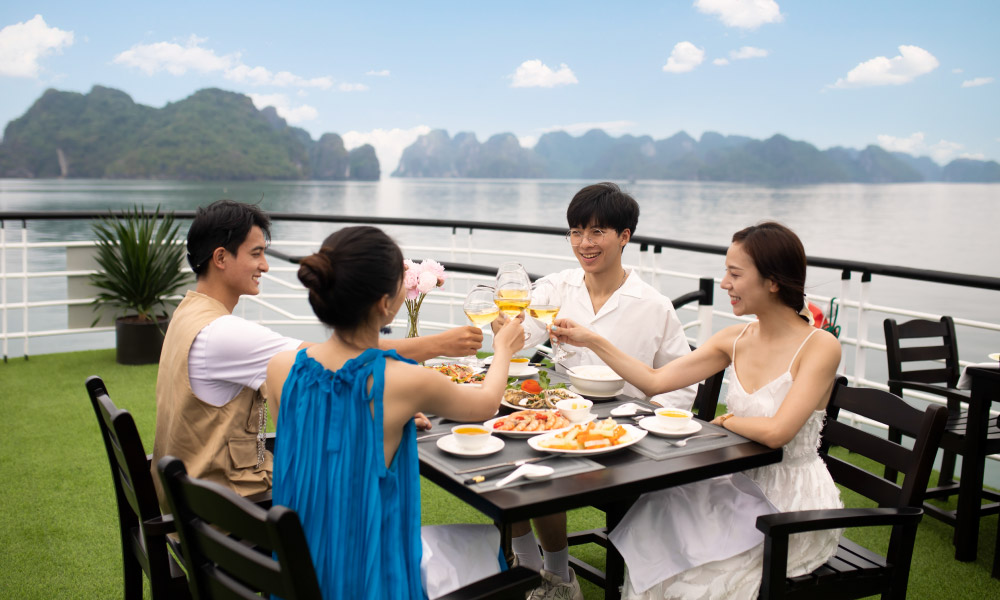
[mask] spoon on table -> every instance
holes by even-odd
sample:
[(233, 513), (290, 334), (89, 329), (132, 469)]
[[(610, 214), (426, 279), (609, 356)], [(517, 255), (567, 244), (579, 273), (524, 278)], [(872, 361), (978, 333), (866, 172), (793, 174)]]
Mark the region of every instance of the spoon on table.
[(497, 488), (502, 487), (522, 476), (532, 479), (536, 479), (546, 477), (551, 475), (555, 472), (552, 467), (544, 465), (528, 464), (523, 464), (514, 471), (504, 478), (496, 483)]
[(722, 437), (726, 437), (727, 433), (715, 432), (697, 435), (696, 435), (674, 441), (672, 440), (665, 440), (667, 443), (676, 447), (685, 447), (690, 440), (701, 438)]

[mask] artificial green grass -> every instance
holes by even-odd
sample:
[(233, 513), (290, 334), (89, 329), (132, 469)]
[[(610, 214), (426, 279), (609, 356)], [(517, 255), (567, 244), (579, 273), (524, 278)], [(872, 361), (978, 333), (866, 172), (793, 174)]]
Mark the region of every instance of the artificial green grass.
[[(4, 575), (0, 598), (117, 598), (122, 594), (121, 561), (114, 493), (105, 451), (84, 385), (85, 377), (96, 373), (104, 379), (115, 404), (133, 413), (148, 452), (151, 448), (155, 417), (155, 365), (137, 367), (116, 365), (112, 349), (11, 359), (7, 364), (0, 364), (0, 413), (5, 417), (0, 451), (0, 570)], [(1000, 582), (989, 577), (997, 526), (996, 515), (981, 520), (978, 560), (970, 564), (954, 561), (950, 527), (926, 516), (920, 525), (909, 585), (909, 598), (1000, 598)], [(425, 524), (489, 522), (484, 516), (424, 479), (422, 509)], [(569, 526), (572, 531), (603, 526), (603, 513), (589, 508), (569, 512)], [(574, 547), (571, 553), (603, 569), (604, 550), (593, 545)], [(886, 535), (848, 533), (850, 538), (883, 552)], [(586, 599), (603, 598), (602, 590), (581, 580)], [(851, 493), (843, 494), (848, 506), (867, 505)]]

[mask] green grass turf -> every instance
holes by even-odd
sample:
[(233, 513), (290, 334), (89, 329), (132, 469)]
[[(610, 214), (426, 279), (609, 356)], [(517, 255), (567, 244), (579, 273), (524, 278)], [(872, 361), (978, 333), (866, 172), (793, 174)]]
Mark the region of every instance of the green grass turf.
[[(151, 448), (155, 416), (155, 366), (128, 367), (115, 364), (113, 349), (11, 359), (0, 367), (0, 412), (5, 418), (0, 443), (0, 531), (0, 598), (121, 598), (121, 563), (114, 496), (108, 464), (96, 421), (83, 384), (87, 375), (102, 375), (115, 403), (133, 413), (148, 452)], [(978, 560), (972, 563), (955, 562), (951, 545), (952, 528), (926, 517), (920, 525), (909, 587), (909, 598), (1000, 598), (1000, 582), (989, 577), (998, 519), (992, 515), (981, 522)], [(425, 524), (489, 522), (484, 516), (425, 480), (423, 484), (422, 512)], [(572, 511), (568, 517), (571, 531), (603, 526), (603, 513), (590, 508)], [(848, 533), (855, 540), (883, 552), (887, 534), (883, 532)], [(603, 568), (603, 549), (590, 545), (572, 548), (573, 554)], [(601, 590), (582, 581), (586, 599), (603, 598)], [(844, 493), (847, 506), (866, 505), (853, 494)]]

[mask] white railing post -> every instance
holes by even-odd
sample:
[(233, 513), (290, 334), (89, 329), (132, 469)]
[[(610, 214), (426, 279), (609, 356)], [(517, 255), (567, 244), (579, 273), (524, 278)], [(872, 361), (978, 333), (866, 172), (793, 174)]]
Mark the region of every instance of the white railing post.
[(855, 385), (857, 385), (865, 379), (866, 369), (866, 350), (865, 345), (867, 342), (867, 307), (869, 299), (871, 280), (871, 272), (864, 271), (861, 278), (860, 298), (858, 308), (854, 372)]
[(8, 328), (7, 305), (7, 278), (6, 265), (7, 261), (6, 244), (6, 223), (0, 220), (0, 281), (2, 281), (2, 288), (0, 288), (0, 302), (2, 302), (2, 327), (3, 349), (3, 359), (6, 364), (8, 357)]
[(21, 240), (22, 249), (21, 254), (22, 291), (23, 313), (23, 318), (22, 322), (24, 334), (24, 339), (23, 352), (26, 360), (29, 355), (29, 344), (30, 336), (28, 335), (29, 329), (28, 287), (29, 280), (28, 275), (28, 245), (27, 226), (26, 221), (22, 221)]
[[(842, 271), (841, 278), (840, 295), (837, 299), (835, 308), (831, 302), (831, 313), (835, 310), (838, 317), (838, 324), (840, 324), (842, 333), (847, 331), (846, 325), (847, 313), (841, 314), (840, 309), (843, 307), (844, 301), (848, 296), (850, 292), (850, 288), (851, 272), (846, 269)], [(846, 375), (847, 353), (847, 349), (843, 344), (841, 345), (842, 355), (841, 362), (837, 373), (841, 375)], [(845, 320), (841, 325), (841, 319)]]

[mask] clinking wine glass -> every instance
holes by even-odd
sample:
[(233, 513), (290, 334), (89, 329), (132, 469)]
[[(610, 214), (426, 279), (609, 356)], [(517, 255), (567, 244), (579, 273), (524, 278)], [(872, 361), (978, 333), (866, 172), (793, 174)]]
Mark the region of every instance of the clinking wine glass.
[[(534, 284), (532, 298), (528, 311), (532, 317), (546, 325), (547, 331), (551, 336), (551, 327), (561, 307), (561, 300), (554, 285), (549, 280), (541, 279)], [(554, 362), (560, 362), (569, 357), (575, 355), (575, 351), (565, 350), (559, 342), (552, 340), (553, 351), (552, 358)]]
[[(499, 310), (509, 318), (515, 318), (530, 305), (531, 297), (531, 281), (523, 267), (517, 263), (505, 263), (501, 268), (496, 277), (496, 284), (494, 290), (494, 301)], [(517, 265), (506, 270), (502, 269), (508, 265)], [(527, 332), (524, 337), (527, 339)]]
[[(486, 286), (477, 286), (468, 293), (464, 302), (463, 309), (466, 315), (474, 325), (484, 330), (491, 323), (499, 316), (499, 309), (494, 300), (494, 289)], [(482, 362), (475, 354), (465, 360), (466, 364), (477, 367), (483, 366)]]

